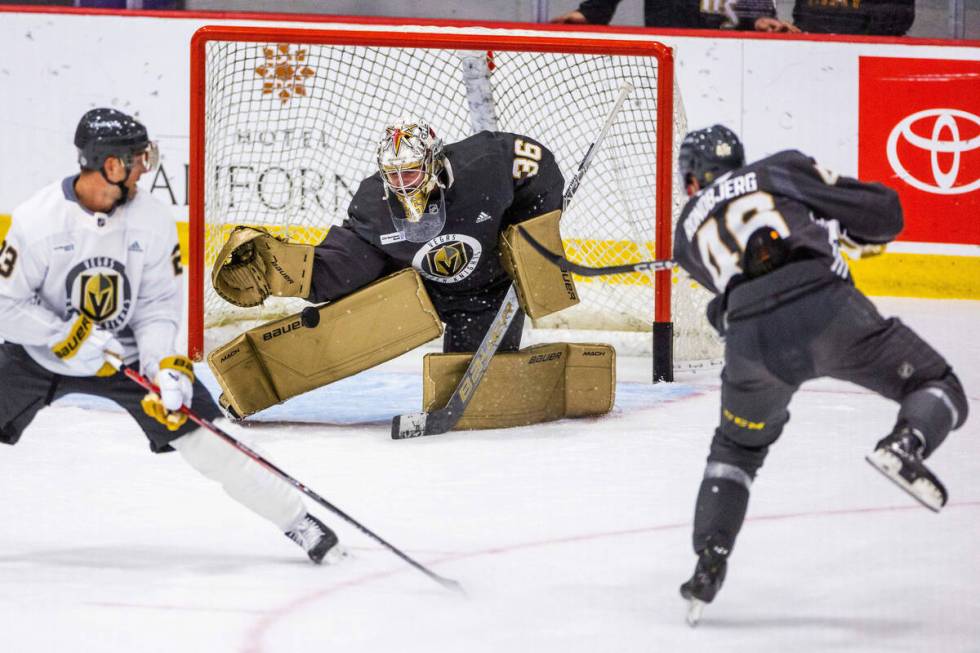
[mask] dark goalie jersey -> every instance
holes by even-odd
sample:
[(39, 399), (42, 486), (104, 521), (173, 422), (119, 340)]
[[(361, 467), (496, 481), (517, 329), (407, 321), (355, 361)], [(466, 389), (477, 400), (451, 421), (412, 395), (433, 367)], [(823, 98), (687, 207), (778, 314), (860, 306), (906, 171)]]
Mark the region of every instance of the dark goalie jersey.
[[(829, 279), (848, 277), (847, 265), (840, 257), (837, 242), (841, 229), (858, 244), (877, 244), (891, 242), (903, 227), (902, 209), (896, 192), (880, 183), (866, 183), (828, 171), (798, 151), (784, 151), (726, 174), (691, 198), (684, 208), (675, 233), (674, 257), (685, 270), (701, 284), (724, 299), (733, 289), (749, 280), (749, 267), (755, 244), (754, 234), (776, 242), (779, 249), (778, 264), (783, 267), (806, 261), (808, 265), (795, 267), (800, 271), (795, 280), (792, 274), (780, 273), (780, 283), (801, 288), (814, 281), (813, 276), (823, 274)], [(717, 326), (716, 315), (710, 315), (719, 308), (716, 303), (709, 311), (709, 319)], [(770, 289), (770, 295), (785, 291), (781, 289)], [(762, 273), (755, 283), (764, 284)]]
[(502, 230), (515, 223), (561, 208), (564, 180), (551, 152), (532, 139), (509, 133), (485, 131), (444, 147), (454, 181), (443, 192), (435, 188), (429, 198), (430, 210), (439, 210), (444, 199), (445, 223), (440, 232), (424, 242), (409, 242), (396, 228), (394, 217), (404, 218), (404, 210), (393, 195), (386, 199), (379, 172), (362, 181), (348, 209), (348, 218), (342, 225), (331, 228), (323, 241), (316, 247), (311, 301), (317, 302), (338, 299), (381, 277), (409, 266), (418, 270), (438, 312), (479, 307), (479, 295), (510, 281), (499, 259), (498, 239)]

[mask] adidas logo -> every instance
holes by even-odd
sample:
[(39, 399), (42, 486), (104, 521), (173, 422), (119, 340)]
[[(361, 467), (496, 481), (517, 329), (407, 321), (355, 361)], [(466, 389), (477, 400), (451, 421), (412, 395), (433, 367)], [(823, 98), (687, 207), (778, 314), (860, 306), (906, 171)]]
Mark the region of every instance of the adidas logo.
[(481, 211), (481, 212), (476, 219), (476, 223), (484, 222), (492, 219), (492, 216), (485, 212)]
[(131, 252), (137, 252), (141, 253), (144, 251), (138, 241), (135, 241), (129, 246), (128, 251)]

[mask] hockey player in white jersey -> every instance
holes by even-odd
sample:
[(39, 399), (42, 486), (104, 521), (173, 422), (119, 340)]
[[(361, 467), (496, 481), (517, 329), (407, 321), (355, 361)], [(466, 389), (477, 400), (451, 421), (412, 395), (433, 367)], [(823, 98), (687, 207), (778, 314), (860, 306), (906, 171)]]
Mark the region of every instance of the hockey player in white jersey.
[[(222, 414), (194, 374), (192, 362), (175, 350), (182, 299), (180, 251), (174, 222), (166, 206), (136, 187), (141, 176), (155, 167), (158, 152), (141, 123), (122, 112), (100, 107), (84, 114), (74, 136), (82, 171), (46, 187), (15, 209), (5, 234), (0, 232), (0, 403), (0, 443), (15, 445), (40, 409), (65, 394), (78, 393), (107, 397), (126, 409), (142, 429), (154, 453), (177, 450), (187, 462), (205, 476), (221, 484), (231, 497), (271, 522), (303, 548), (315, 563), (334, 560), (340, 553), (335, 533), (307, 511), (293, 488), (220, 439), (189, 422), (179, 409), (185, 404), (202, 417), (213, 421)], [(159, 394), (147, 394), (110, 364), (121, 359), (126, 366), (136, 366), (161, 389)]]

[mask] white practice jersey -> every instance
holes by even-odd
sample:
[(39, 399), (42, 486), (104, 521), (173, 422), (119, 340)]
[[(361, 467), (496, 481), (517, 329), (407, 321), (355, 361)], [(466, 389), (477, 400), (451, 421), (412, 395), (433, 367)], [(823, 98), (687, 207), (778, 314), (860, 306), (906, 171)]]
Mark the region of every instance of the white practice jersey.
[(174, 353), (182, 306), (182, 282), (176, 226), (168, 208), (143, 190), (109, 214), (93, 213), (80, 206), (74, 191), (74, 176), (45, 187), (13, 211), (12, 221), (0, 254), (0, 338), (23, 346), (35, 361), (52, 372), (69, 375), (78, 374), (54, 355), (50, 347), (67, 335), (69, 325), (82, 312), (102, 328), (112, 331), (124, 347), (127, 364), (139, 360), (144, 373), (155, 374), (159, 360)]

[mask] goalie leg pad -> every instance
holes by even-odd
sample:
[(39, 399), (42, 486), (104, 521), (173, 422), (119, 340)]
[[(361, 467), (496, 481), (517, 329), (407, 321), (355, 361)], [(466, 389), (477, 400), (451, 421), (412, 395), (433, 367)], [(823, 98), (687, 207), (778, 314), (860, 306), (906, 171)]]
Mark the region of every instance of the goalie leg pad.
[[(518, 231), (518, 226), (514, 225), (507, 229), (503, 235), (500, 246), (503, 265), (515, 283), (522, 308), (533, 319), (541, 318), (579, 303), (579, 298), (571, 273), (565, 272), (538, 253)], [(553, 252), (563, 252), (563, 247), (559, 229), (560, 211), (556, 210), (519, 223), (529, 234)]]
[(391, 275), (326, 306), (318, 307), (319, 319), (305, 322), (316, 326), (306, 327), (300, 314), (274, 321), (248, 331), (210, 353), (208, 362), (223, 391), (221, 402), (239, 416), (244, 417), (285, 400), (385, 362), (441, 335), (442, 323), (415, 270), (409, 269)]
[[(615, 350), (611, 345), (599, 344), (556, 343), (537, 345), (516, 352), (499, 354), (493, 357), (482, 381), (478, 386), (457, 427), (464, 429), (504, 428), (552, 421), (566, 417), (602, 416), (613, 408), (615, 393)], [(423, 410), (431, 411), (444, 406), (466, 370), (471, 354), (426, 354), (423, 365)]]
[[(254, 512), (275, 524), (284, 533), (306, 513), (306, 509), (293, 487), (257, 463), (237, 448), (204, 429), (198, 429), (170, 443), (192, 467), (206, 477), (220, 484), (231, 497)], [(220, 428), (227, 428), (226, 424), (219, 423)]]
[(244, 307), (260, 305), (269, 295), (306, 298), (310, 293), (314, 253), (313, 245), (292, 243), (276, 237), (261, 229), (241, 226), (234, 229), (218, 255), (212, 271), (212, 284), (219, 296), (233, 304)]

